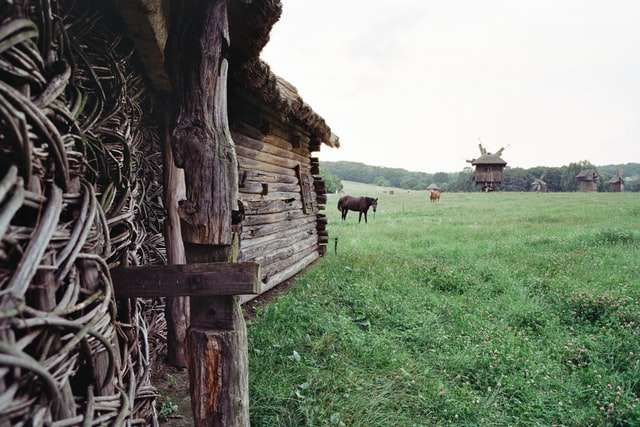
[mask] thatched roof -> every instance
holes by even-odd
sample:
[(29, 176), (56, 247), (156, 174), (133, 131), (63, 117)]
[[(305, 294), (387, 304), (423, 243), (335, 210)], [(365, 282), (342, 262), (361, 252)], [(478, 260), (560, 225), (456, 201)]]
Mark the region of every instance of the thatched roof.
[(433, 183), (427, 187), (427, 190), (441, 191), (441, 189), (437, 184)]
[(232, 84), (247, 90), (274, 111), (284, 123), (301, 126), (310, 133), (312, 138), (332, 147), (339, 147), (340, 143), (338, 136), (334, 135), (324, 119), (305, 103), (295, 87), (290, 83), (274, 74), (266, 63), (259, 58), (260, 53), (269, 40), (269, 35), (273, 26), (280, 18), (282, 11), (281, 0), (254, 0), (248, 3), (241, 1), (230, 2), (229, 16), (230, 22), (230, 33), (232, 42), (230, 62), (230, 76)]
[(598, 172), (594, 169), (586, 169), (582, 171), (576, 176), (576, 180), (583, 181), (595, 181), (597, 180), (599, 176)]
[(618, 176), (613, 177), (609, 180), (606, 182), (609, 184), (613, 184), (624, 183), (624, 178), (620, 175), (616, 175)]
[[(231, 45), (228, 52), (230, 85), (247, 91), (249, 95), (273, 113), (287, 125), (300, 128), (310, 134), (312, 140), (334, 147), (340, 146), (339, 139), (331, 130), (322, 117), (306, 104), (294, 87), (274, 74), (266, 63), (260, 59), (260, 53), (269, 40), (270, 32), (273, 26), (280, 18), (282, 11), (282, 0), (234, 0), (229, 3), (229, 26)], [(164, 49), (167, 38), (167, 8), (163, 6), (163, 0), (136, 1), (130, 0), (118, 0), (117, 5), (127, 24), (129, 33), (136, 43), (136, 50), (145, 65), (147, 73), (156, 88), (162, 91), (172, 90), (164, 68)]]
[(481, 156), (475, 159), (468, 161), (470, 163), (474, 166), (479, 165), (489, 165), (506, 166), (507, 162), (501, 158), (504, 148), (501, 148), (498, 152), (494, 153), (488, 152), (480, 143), (479, 145)]

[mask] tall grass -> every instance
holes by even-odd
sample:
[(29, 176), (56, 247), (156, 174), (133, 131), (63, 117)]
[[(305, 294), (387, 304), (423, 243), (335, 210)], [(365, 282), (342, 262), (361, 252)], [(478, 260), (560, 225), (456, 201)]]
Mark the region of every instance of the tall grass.
[[(346, 223), (339, 223), (335, 195), (329, 201), (330, 235), (339, 238), (338, 256), (331, 252), (316, 268), (302, 277), (288, 295), (260, 311), (250, 327), (252, 423), (259, 426), (282, 426), (551, 425), (640, 425), (640, 224), (636, 213), (640, 202), (634, 194), (444, 194), (440, 206), (428, 203), (424, 193), (398, 191), (393, 195), (381, 193), (377, 215), (366, 224), (357, 224), (357, 215), (351, 214)], [(375, 195), (377, 189), (360, 186), (357, 190)]]

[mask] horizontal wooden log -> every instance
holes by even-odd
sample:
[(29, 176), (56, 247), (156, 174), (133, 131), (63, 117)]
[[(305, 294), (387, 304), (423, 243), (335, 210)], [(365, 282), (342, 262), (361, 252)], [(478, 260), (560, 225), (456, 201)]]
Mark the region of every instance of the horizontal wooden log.
[(301, 194), (298, 192), (269, 192), (266, 194), (242, 193), (242, 191), (239, 195), (241, 201), (258, 201), (279, 200), (292, 201), (301, 200)]
[(316, 231), (312, 229), (310, 230), (303, 230), (297, 233), (281, 238), (273, 234), (273, 238), (259, 245), (253, 246), (249, 248), (242, 248), (240, 257), (242, 261), (246, 261), (253, 260), (267, 253), (273, 252), (292, 245), (299, 241), (312, 236), (317, 236)]
[(316, 197), (316, 201), (317, 203), (322, 205), (326, 204), (328, 199), (327, 198), (326, 194), (317, 194)]
[(245, 215), (259, 215), (283, 212), (288, 211), (302, 211), (302, 203), (298, 200), (291, 201), (279, 200), (251, 200), (244, 202), (244, 209)]
[[(246, 181), (240, 186), (239, 190), (241, 193), (252, 194), (262, 194), (264, 191), (264, 186), (269, 184), (265, 184), (257, 182), (250, 181)], [(267, 188), (267, 193), (268, 191), (268, 186)]]
[(297, 254), (309, 248), (309, 247), (317, 245), (317, 239), (314, 235), (301, 240), (289, 246), (258, 257), (253, 261), (260, 264), (262, 268), (261, 271), (264, 278), (264, 267), (288, 259)]
[(319, 236), (318, 239), (318, 243), (321, 244), (328, 244), (329, 239), (328, 235), (326, 236)]
[(258, 215), (246, 216), (243, 222), (243, 226), (248, 226), (262, 224), (270, 224), (302, 218), (308, 216), (301, 211), (293, 211), (289, 212), (284, 212), (272, 214), (262, 215)]
[(247, 240), (281, 232), (290, 228), (294, 228), (304, 224), (311, 224), (315, 223), (315, 217), (307, 215), (297, 219), (282, 221), (271, 224), (261, 224), (250, 226), (243, 226), (242, 239), (244, 245)]
[[(269, 278), (268, 282), (264, 283), (261, 290), (261, 293), (266, 292), (299, 273), (308, 267), (320, 257), (318, 252), (314, 251), (303, 259), (274, 275)], [(245, 303), (255, 298), (255, 295), (243, 295), (240, 302)]]
[(298, 184), (298, 179), (296, 176), (284, 175), (252, 169), (253, 170), (244, 169), (240, 169), (240, 181), (251, 181), (261, 183), (275, 183), (294, 184)]
[(262, 279), (264, 283), (268, 282), (272, 276), (277, 274), (281, 271), (296, 263), (313, 252), (318, 252), (318, 246), (317, 242), (312, 242), (304, 248), (294, 253), (287, 257), (275, 262), (268, 264), (263, 262)]
[(115, 294), (117, 298), (132, 298), (137, 297), (146, 298), (192, 296), (224, 296), (246, 294), (251, 294), (259, 292), (260, 275), (260, 265), (256, 263), (208, 263), (206, 264), (196, 264), (118, 268), (111, 271)]
[(246, 135), (239, 133), (233, 133), (233, 138), (236, 145), (263, 152), (299, 162), (304, 163), (310, 163), (308, 156), (304, 156), (288, 149), (283, 148), (262, 140), (258, 140)]
[(296, 176), (295, 170), (285, 167), (275, 165), (258, 160), (252, 157), (241, 156), (239, 152), (237, 157), (239, 164), (242, 169), (250, 169), (259, 170), (265, 172), (275, 173), (281, 175)]
[(302, 224), (296, 227), (290, 227), (276, 234), (276, 233), (264, 236), (251, 239), (247, 239), (243, 240), (242, 250), (248, 250), (257, 246), (267, 243), (276, 239), (280, 239), (284, 238), (304, 232), (308, 232), (312, 233), (314, 229), (313, 223), (308, 223)]
[(268, 164), (285, 168), (293, 168), (301, 164), (307, 170), (311, 169), (308, 162), (303, 162), (286, 158), (279, 155), (270, 154), (266, 152), (259, 151), (245, 146), (237, 145), (236, 150), (237, 154), (242, 157), (256, 160)]

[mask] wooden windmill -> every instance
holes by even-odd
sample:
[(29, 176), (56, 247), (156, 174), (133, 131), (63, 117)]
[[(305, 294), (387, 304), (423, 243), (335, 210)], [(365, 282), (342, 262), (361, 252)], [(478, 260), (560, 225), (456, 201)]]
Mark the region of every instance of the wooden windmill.
[(531, 191), (536, 192), (547, 192), (548, 190), (548, 186), (544, 179), (547, 173), (543, 173), (539, 178), (534, 178), (531, 187)]
[(623, 174), (622, 170), (618, 169), (616, 176), (609, 180), (607, 183), (611, 192), (624, 192), (624, 181)]
[(490, 153), (484, 148), (482, 144), (479, 144), (481, 155), (479, 158), (467, 161), (475, 167), (474, 176), (473, 178), (476, 184), (481, 187), (482, 191), (487, 192), (496, 190), (498, 186), (502, 183), (504, 174), (503, 173), (507, 163), (500, 157), (506, 148), (501, 148), (497, 153)]

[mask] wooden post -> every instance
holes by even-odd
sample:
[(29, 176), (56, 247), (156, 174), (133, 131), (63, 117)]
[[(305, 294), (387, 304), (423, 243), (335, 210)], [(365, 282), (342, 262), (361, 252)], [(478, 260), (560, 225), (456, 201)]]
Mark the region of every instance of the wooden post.
[[(218, 262), (214, 263), (126, 268), (114, 269), (111, 274), (115, 293), (117, 298), (150, 297), (168, 297), (191, 296), (191, 316), (192, 322), (188, 337), (190, 386), (195, 426), (248, 426), (248, 373), (246, 328), (240, 307), (238, 295), (257, 295), (260, 291), (260, 266), (256, 263), (236, 263)], [(213, 250), (207, 245), (187, 246), (187, 253), (192, 255), (189, 261), (199, 261), (210, 259), (224, 260), (233, 255), (231, 248), (218, 247)]]
[[(184, 172), (175, 166), (174, 160), (167, 128), (167, 121), (165, 118), (163, 144), (164, 160), (163, 164), (164, 174), (164, 202), (167, 215), (165, 222), (165, 241), (168, 265), (177, 265), (186, 264), (186, 256), (182, 237), (180, 221), (178, 210), (178, 203), (185, 195), (185, 185)], [(165, 306), (165, 315), (167, 323), (167, 353), (168, 363), (174, 366), (182, 368), (187, 367), (187, 330), (190, 323), (189, 314), (189, 297), (177, 297), (175, 298), (167, 298)], [(165, 103), (165, 109), (169, 107)]]
[[(231, 217), (238, 217), (238, 168), (235, 149), (229, 128), (227, 113), (227, 83), (229, 39), (227, 0), (184, 0), (171, 2), (169, 31), (165, 55), (165, 63), (175, 92), (176, 110), (171, 132), (171, 143), (176, 164), (185, 170), (186, 199), (178, 203), (187, 263), (219, 262), (236, 262), (238, 247), (233, 248), (234, 236)], [(188, 361), (194, 422), (196, 426), (249, 426), (247, 342), (245, 326), (237, 296), (191, 298), (191, 324), (188, 335), (189, 351)]]

